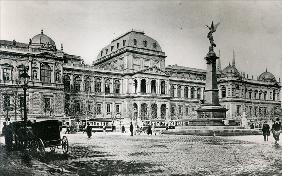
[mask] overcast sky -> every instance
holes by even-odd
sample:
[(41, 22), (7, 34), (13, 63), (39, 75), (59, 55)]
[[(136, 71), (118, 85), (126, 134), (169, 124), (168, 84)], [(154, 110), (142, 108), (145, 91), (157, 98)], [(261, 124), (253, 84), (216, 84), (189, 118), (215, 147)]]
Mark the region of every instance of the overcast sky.
[(166, 65), (170, 65), (174, 64), (196, 68), (206, 69), (204, 58), (208, 50), (209, 41), (206, 37), (208, 30), (205, 25), (210, 24), (213, 19), (215, 22), (220, 22), (218, 29), (214, 35), (215, 43), (217, 44), (216, 51), (220, 49), (222, 68), (228, 65), (232, 60), (232, 51), (234, 48), (236, 55), (236, 66), (240, 72), (245, 72), (256, 77), (267, 69), (277, 77), (281, 77), (282, 41), (282, 2), (278, 1), (214, 1), (210, 2), (206, 1), (110, 1), (103, 2), (99, 1), (23, 1), (0, 1), (0, 21), (0, 39), (7, 40), (13, 40), (28, 43), (29, 39), (40, 32), (41, 29), (56, 42), (57, 48), (60, 48), (60, 43), (63, 43), (65, 52), (81, 56), (90, 65), (103, 47), (108, 44), (115, 38), (124, 33), (132, 29), (142, 30), (147, 35), (157, 40), (166, 54)]

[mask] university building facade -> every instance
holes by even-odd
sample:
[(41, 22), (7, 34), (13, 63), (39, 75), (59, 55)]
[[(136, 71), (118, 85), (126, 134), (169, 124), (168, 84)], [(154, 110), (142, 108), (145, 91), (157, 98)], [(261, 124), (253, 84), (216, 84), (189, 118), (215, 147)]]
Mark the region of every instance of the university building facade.
[[(0, 40), (0, 110), (1, 122), (18, 120), (23, 117), (23, 95), (22, 82), (19, 76), (21, 72), (19, 65), (25, 65), (29, 67), (28, 73), (30, 77), (28, 85), (27, 96), (28, 119), (52, 118), (61, 120), (72, 119), (78, 120), (96, 118), (107, 118), (119, 123), (128, 123), (132, 120), (136, 124), (152, 121), (156, 123), (166, 123), (170, 121), (177, 123), (187, 122), (193, 118), (197, 118), (197, 109), (203, 99), (205, 83), (205, 70), (173, 65), (165, 66), (166, 56), (157, 41), (141, 32), (137, 31), (130, 31), (115, 39), (108, 45), (101, 49), (95, 61), (90, 65), (85, 64), (81, 57), (64, 53), (62, 44), (60, 49), (57, 49), (55, 42), (42, 32), (36, 35), (27, 43), (22, 43), (15, 41)], [(243, 114), (251, 121), (259, 122), (272, 119), (278, 116), (277, 111), (281, 108), (280, 95), (280, 79), (278, 80), (267, 70), (256, 79), (244, 73), (240, 73), (236, 67), (234, 54), (232, 63), (222, 70), (219, 61), (217, 65), (220, 104), (227, 108), (227, 119), (240, 120)]]

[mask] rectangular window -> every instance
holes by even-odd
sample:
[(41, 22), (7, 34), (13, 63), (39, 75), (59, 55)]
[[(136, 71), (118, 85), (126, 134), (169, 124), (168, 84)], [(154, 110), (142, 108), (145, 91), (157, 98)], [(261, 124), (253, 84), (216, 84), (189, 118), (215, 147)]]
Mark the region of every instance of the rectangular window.
[(183, 115), (182, 112), (182, 107), (183, 106), (179, 105), (179, 115), (183, 116), (181, 115)]
[(111, 111), (111, 104), (107, 104), (106, 107), (107, 113), (110, 113)]
[(97, 104), (96, 107), (96, 112), (97, 114), (101, 114), (101, 104)]
[(44, 112), (50, 111), (50, 106), (51, 108), (50, 103), (50, 98), (44, 98)]
[(123, 40), (123, 46), (125, 46), (126, 42), (126, 40)]
[(120, 105), (118, 103), (116, 106), (116, 113), (120, 113)]
[(119, 43), (117, 43), (117, 50), (119, 47)]
[(240, 113), (241, 105), (237, 105), (236, 108), (236, 115), (239, 116), (241, 112)]
[(10, 69), (4, 68), (3, 71), (3, 80), (6, 81), (10, 80), (10, 71), (11, 73)]
[(186, 108), (185, 115), (188, 116), (189, 114), (189, 107), (187, 105)]
[(257, 107), (254, 107), (255, 116), (257, 116)]

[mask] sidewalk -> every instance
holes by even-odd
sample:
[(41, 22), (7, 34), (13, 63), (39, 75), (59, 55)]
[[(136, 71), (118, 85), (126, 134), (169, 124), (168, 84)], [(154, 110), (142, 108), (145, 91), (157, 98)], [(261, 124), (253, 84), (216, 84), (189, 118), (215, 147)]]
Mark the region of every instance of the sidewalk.
[[(273, 145), (275, 141), (272, 135), (272, 133), (269, 137), (268, 135), (268, 141), (264, 141), (264, 137), (261, 135), (254, 135), (238, 136), (231, 136), (225, 137), (223, 138), (232, 139), (244, 141), (251, 142), (263, 145)], [(282, 145), (282, 143), (280, 140), (279, 144)]]

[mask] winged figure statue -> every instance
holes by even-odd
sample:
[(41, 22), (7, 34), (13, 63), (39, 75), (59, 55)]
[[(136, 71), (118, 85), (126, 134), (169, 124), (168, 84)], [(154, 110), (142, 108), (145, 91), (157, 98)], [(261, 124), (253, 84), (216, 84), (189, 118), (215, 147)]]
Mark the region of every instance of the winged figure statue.
[(206, 25), (206, 26), (209, 30), (207, 37), (209, 40), (211, 45), (211, 49), (213, 49), (213, 47), (216, 47), (216, 43), (215, 45), (214, 41), (212, 33), (213, 35), (214, 31), (215, 33), (218, 26), (220, 23), (218, 23), (214, 25), (213, 20), (211, 26)]

